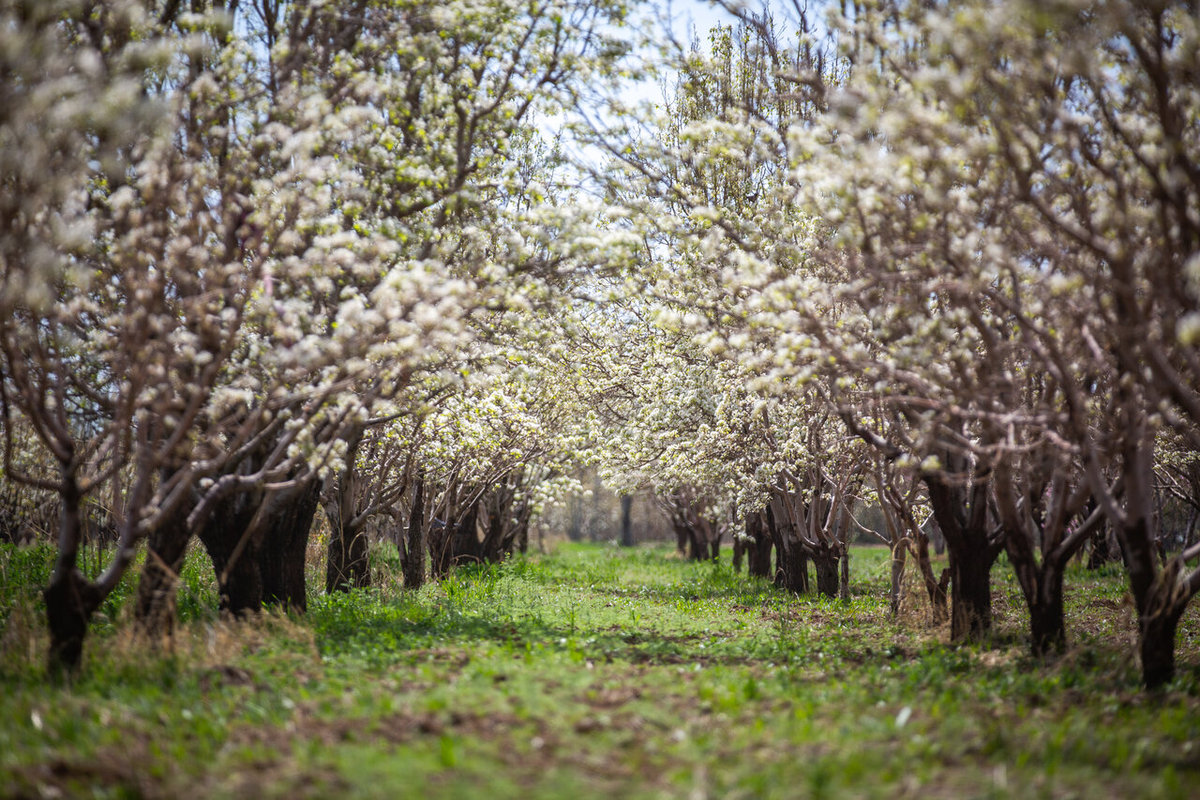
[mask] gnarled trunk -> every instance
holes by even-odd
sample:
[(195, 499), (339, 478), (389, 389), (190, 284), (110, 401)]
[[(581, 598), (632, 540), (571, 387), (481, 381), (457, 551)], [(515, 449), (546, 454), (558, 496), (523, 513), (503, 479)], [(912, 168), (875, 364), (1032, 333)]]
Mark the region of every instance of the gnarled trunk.
[(1088, 570), (1096, 570), (1116, 560), (1119, 548), (1116, 546), (1110, 526), (1104, 525), (1094, 532), (1090, 539), (1088, 557), (1086, 565)]
[(777, 553), (775, 583), (779, 587), (800, 594), (807, 594), (810, 589), (808, 570), (808, 558), (798, 542), (788, 537), (788, 533), (780, 529), (779, 521), (768, 504), (765, 512), (766, 524)]
[(83, 644), (91, 617), (103, 599), (103, 594), (85, 579), (77, 567), (78, 551), (82, 535), (81, 496), (73, 468), (64, 467), (62, 483), (59, 490), (61, 505), (59, 524), (59, 551), (52, 577), (42, 594), (45, 602), (50, 641), (48, 656), (48, 668), (52, 675), (66, 675), (76, 672), (81, 661)]
[(328, 548), (325, 588), (326, 594), (338, 591), (346, 592), (353, 588), (362, 588), (370, 585), (369, 551), (369, 540), (364, 526), (347, 524), (337, 526), (331, 533)]
[(173, 634), (177, 616), (177, 604), (179, 577), (185, 558), (190, 536), (185, 519), (176, 514), (174, 519), (168, 520), (150, 535), (146, 555), (138, 585), (135, 606), (135, 622), (140, 632), (152, 642), (158, 641)]
[(747, 531), (753, 540), (753, 545), (749, 555), (748, 564), (749, 575), (768, 579), (772, 577), (771, 566), (772, 543), (770, 534), (764, 525), (763, 514), (759, 512), (751, 515), (747, 522)]
[(258, 559), (262, 585), (262, 599), (264, 603), (278, 605), (294, 611), (305, 612), (307, 607), (306, 577), (305, 573), (307, 549), (312, 525), (319, 504), (320, 484), (314, 479), (308, 481), (295, 498), (277, 513), (268, 523)]
[(262, 603), (262, 581), (259, 560), (260, 535), (252, 527), (260, 505), (265, 500), (260, 493), (234, 494), (219, 503), (201, 526), (198, 534), (212, 562), (217, 579), (220, 610), (238, 616), (260, 611)]
[(1139, 630), (1140, 638), (1139, 647), (1142, 664), (1143, 682), (1146, 687), (1151, 689), (1160, 687), (1170, 682), (1175, 676), (1175, 641), (1178, 622), (1187, 604), (1182, 604), (1175, 608), (1164, 608), (1160, 613), (1144, 618), (1141, 622)]
[(1066, 638), (1063, 605), (1063, 575), (1061, 570), (1044, 570), (1039, 587), (1037, 602), (1029, 606), (1031, 625), (1031, 647), (1033, 654), (1039, 656), (1062, 651), (1066, 648)]
[(685, 528), (688, 541), (688, 556), (689, 560), (696, 561), (707, 560), (710, 556), (709, 545), (705, 537), (704, 532), (699, 525), (689, 523), (685, 523)]
[(1065, 650), (1066, 638), (1063, 608), (1063, 564), (1053, 557), (1045, 557), (1040, 565), (1034, 559), (1032, 541), (1020, 546), (1016, 538), (1028, 535), (1024, 531), (1013, 530), (1006, 537), (1007, 551), (1025, 600), (1030, 618), (1032, 655), (1041, 656)]
[(103, 598), (75, 567), (71, 566), (63, 571), (58, 569), (42, 594), (45, 602), (50, 641), (48, 660), (49, 671), (54, 675), (64, 675), (76, 672), (81, 661), (83, 644), (90, 620)]
[(258, 558), (258, 543), (249, 528), (250, 520), (238, 514), (225, 519), (219, 514), (215, 514), (202, 528), (200, 537), (212, 561), (217, 578), (220, 610), (239, 617), (260, 611), (263, 597), (261, 573)]
[(1142, 661), (1143, 684), (1149, 689), (1161, 687), (1173, 679), (1175, 672), (1175, 637), (1179, 620), (1192, 596), (1192, 592), (1180, 586), (1180, 573), (1184, 567), (1178, 558), (1171, 561), (1161, 570), (1157, 568), (1157, 559), (1147, 516), (1134, 516), (1118, 531), (1129, 569), (1130, 581), (1138, 613), (1139, 627), (1139, 648)]
[[(964, 548), (957, 551), (954, 547), (949, 547), (951, 602), (951, 640), (957, 642), (982, 640), (990, 631), (992, 626), (990, 572), (995, 557), (985, 549)], [(947, 537), (948, 547), (951, 540)]]
[(990, 571), (1000, 548), (989, 540), (987, 524), (987, 481), (984, 475), (974, 474), (966, 486), (950, 481), (938, 473), (923, 475), (936, 523), (945, 540), (950, 560), (951, 616), (951, 641), (979, 641), (990, 632), (992, 625)]
[(362, 439), (362, 428), (356, 428), (347, 439), (344, 468), (336, 475), (326, 480), (324, 508), (330, 529), (327, 557), (325, 588), (327, 595), (337, 591), (346, 592), (353, 588), (363, 588), (370, 585), (369, 542), (366, 532), (366, 521), (359, 512), (360, 479), (355, 470), (355, 462)]
[(450, 566), (462, 563), (479, 562), (481, 542), (479, 534), (480, 523), (479, 518), (482, 507), (482, 498), (471, 505), (466, 515), (451, 526), (450, 545), (446, 553), (447, 559), (447, 571)]
[(839, 564), (838, 555), (834, 552), (817, 554), (812, 556), (816, 571), (817, 592), (826, 597), (833, 598), (837, 597), (839, 582), (838, 568)]
[(1010, 530), (1005, 538), (1010, 562), (1017, 576), (1030, 617), (1031, 639), (1031, 650), (1033, 655), (1040, 656), (1063, 650), (1066, 644), (1062, 589), (1063, 577), (1061, 566), (1052, 559), (1046, 559), (1039, 565), (1035, 560), (1032, 541), (1019, 547), (1017, 537), (1027, 536), (1023, 530)]
[(779, 565), (776, 577), (776, 585), (786, 590), (799, 594), (807, 594), (810, 590), (808, 570), (808, 558), (801, 549), (794, 545), (783, 549), (776, 547), (781, 556), (777, 561)]
[(1115, 526), (1128, 572), (1139, 620), (1139, 645), (1142, 661), (1143, 682), (1148, 689), (1157, 688), (1173, 680), (1175, 637), (1178, 621), (1200, 584), (1195, 574), (1184, 577), (1185, 566), (1178, 556), (1160, 567), (1155, 532), (1155, 510), (1152, 480), (1153, 437), (1133, 402), (1125, 415), (1127, 433), (1122, 442), (1121, 467), (1124, 484), (1124, 506)]
[(687, 528), (674, 522), (672, 526), (676, 537), (677, 552), (682, 556), (686, 555), (690, 538)]
[(935, 625), (943, 623), (949, 618), (948, 601), (948, 589), (951, 573), (949, 568), (944, 568), (939, 578), (934, 576), (929, 550), (929, 539), (923, 535), (919, 535), (915, 544), (915, 553), (923, 584), (930, 602), (932, 621)]

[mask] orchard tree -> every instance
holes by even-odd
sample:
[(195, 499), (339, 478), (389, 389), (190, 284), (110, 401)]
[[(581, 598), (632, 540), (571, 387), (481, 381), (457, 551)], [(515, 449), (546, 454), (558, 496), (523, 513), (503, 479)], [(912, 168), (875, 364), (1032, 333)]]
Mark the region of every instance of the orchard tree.
[[(1122, 540), (1139, 619), (1143, 673), (1148, 686), (1171, 678), (1175, 624), (1200, 585), (1200, 574), (1177, 558), (1160, 567), (1154, 548), (1153, 464), (1156, 427), (1163, 423), (1194, 436), (1195, 343), (1190, 333), (1198, 299), (1192, 277), (1196, 250), (1197, 162), (1196, 17), (1188, 4), (1165, 3), (1109, 3), (1051, 10), (1024, 4), (972, 4), (957, 9), (953, 17), (914, 4), (896, 9), (858, 8), (853, 29), (875, 65), (836, 102), (836, 117), (821, 136), (797, 145), (814, 158), (797, 178), (826, 217), (837, 215), (843, 258), (849, 243), (859, 264), (878, 263), (869, 273), (924, 279), (924, 289), (948, 288), (947, 305), (1004, 369), (995, 371), (990, 390), (969, 395), (942, 381), (933, 397), (991, 399), (969, 448), (982, 460), (992, 450), (1009, 548), (1022, 541), (1015, 512), (1038, 518), (1039, 496), (1049, 503), (1042, 518), (1055, 524), (1084, 508), (1089, 491)], [(1043, 529), (1044, 568), (1074, 545), (1072, 533)], [(820, 178), (824, 152), (856, 167), (851, 174)], [(1044, 373), (1031, 406), (1012, 396), (1030, 386), (1023, 375)], [(1026, 360), (1000, 358), (1007, 341), (1020, 348)], [(1039, 495), (1037, 475), (1049, 472), (1057, 485)], [(1006, 484), (1019, 473), (1030, 484), (1024, 493)]]
[[(49, 148), (40, 166), (9, 161), (4, 178), (16, 189), (39, 173), (46, 189), (5, 193), (29, 204), (7, 210), (3, 345), (7, 464), (13, 465), (15, 414), (25, 418), (60, 466), (56, 475), (7, 475), (56, 491), (62, 499), (60, 559), (47, 594), (54, 663), (77, 664), (89, 615), (129, 566), (142, 539), (152, 540), (138, 606), (152, 631), (170, 616), (171, 586), (189, 537), (200, 534), (214, 559), (224, 605), (233, 611), (256, 609), (265, 596), (303, 605), (303, 571), (271, 562), (301, 559), (319, 482), (340, 470), (351, 442), (377, 409), (471, 338), (462, 320), (503, 293), (504, 276), (527, 260), (525, 250), (463, 221), (485, 200), (475, 180), (506, 155), (506, 138), (535, 106), (609, 58), (599, 28), (622, 9), (595, 4), (511, 6), (481, 9), (372, 3), (349, 15), (333, 8), (263, 4), (247, 24), (223, 7), (209, 15), (181, 14), (174, 3), (152, 18), (132, 4), (111, 3), (94, 9), (66, 4), (42, 14), (8, 11), (4, 27), (29, 59), (9, 65), (14, 102), (6, 105), (3, 136)], [(112, 565), (94, 582), (76, 569), (80, 501), (115, 476), (123, 482), (120, 541)]]
[[(130, 181), (131, 160), (146, 152), (169, 121), (169, 104), (143, 90), (146, 71), (170, 71), (174, 55), (203, 43), (159, 34), (139, 3), (110, 3), (97, 8), (81, 3), (34, 4), (6, 3), (0, 11), (4, 39), (4, 111), (0, 113), (3, 179), (3, 294), (0, 298), (0, 344), (4, 356), (0, 386), (4, 417), (6, 479), (56, 492), (59, 502), (58, 557), (45, 593), (51, 638), (50, 665), (71, 667), (78, 662), (89, 616), (118, 583), (132, 557), (144, 502), (156, 477), (149, 431), (163, 411), (150, 374), (161, 361), (175, 323), (161, 330), (146, 324), (152, 313), (153, 287), (146, 287), (134, 298), (120, 284), (132, 265), (106, 256), (119, 240), (120, 226), (107, 201)], [(111, 562), (96, 580), (85, 579), (78, 566), (85, 502), (129, 465), (137, 470), (122, 520), (121, 544)], [(21, 469), (18, 430), (30, 429), (52, 460), (53, 468)]]
[[(1159, 685), (1172, 675), (1174, 626), (1200, 580), (1179, 558), (1160, 568), (1154, 554), (1153, 460), (1156, 426), (1165, 423), (1193, 436), (1195, 264), (1196, 21), (1186, 4), (1105, 4), (1047, 10), (1024, 4), (971, 3), (948, 13), (923, 4), (862, 4), (832, 23), (852, 67), (846, 82), (825, 94), (826, 112), (786, 125), (778, 140), (787, 148), (784, 190), (761, 195), (753, 231), (738, 214), (703, 202), (701, 192), (669, 170), (627, 159), (658, 196), (679, 201), (695, 229), (696, 249), (678, 251), (721, 277), (720, 290), (704, 294), (691, 283), (686, 301), (708, 310), (707, 326), (744, 354), (743, 342), (774, 343), (764, 361), (780, 384), (815, 387), (851, 430), (895, 464), (918, 470), (951, 555), (952, 637), (979, 637), (990, 624), (989, 565), (1007, 546), (1037, 622), (1033, 645), (1038, 651), (1060, 643), (1061, 567), (1097, 516), (1083, 513), (1093, 502), (1114, 525), (1123, 543), (1140, 622), (1145, 683)], [(721, 160), (740, 132), (707, 131), (688, 153), (663, 152), (660, 158)], [(1040, 565), (1028, 543), (1041, 540)]]

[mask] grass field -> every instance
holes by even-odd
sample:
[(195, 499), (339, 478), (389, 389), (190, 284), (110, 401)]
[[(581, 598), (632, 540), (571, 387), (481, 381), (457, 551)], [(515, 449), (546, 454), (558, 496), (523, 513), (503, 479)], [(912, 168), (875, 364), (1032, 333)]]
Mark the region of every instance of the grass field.
[(553, 554), (519, 558), (498, 567), (465, 569), (414, 594), (394, 587), (396, 565), (380, 558), (380, 588), (339, 597), (313, 596), (307, 617), (268, 616), (240, 625), (219, 620), (203, 553), (191, 554), (181, 595), (182, 630), (170, 650), (155, 650), (131, 637), (123, 589), (103, 610), (88, 641), (83, 675), (69, 688), (46, 684), (42, 664), (46, 638), (35, 598), (51, 562), (49, 550), (0, 550), (0, 795), (16, 797), (246, 797), (697, 798), (1200, 797), (1200, 616), (1193, 607), (1180, 626), (1178, 680), (1165, 692), (1149, 695), (1139, 689), (1132, 614), (1121, 573), (1073, 571), (1068, 579), (1068, 654), (1054, 662), (1031, 661), (1025, 654), (1023, 604), (1005, 564), (994, 570), (997, 635), (985, 645), (951, 649), (914, 592), (899, 621), (886, 616), (886, 549), (855, 550), (850, 602), (792, 597), (719, 564), (687, 564), (665, 549), (562, 545)]

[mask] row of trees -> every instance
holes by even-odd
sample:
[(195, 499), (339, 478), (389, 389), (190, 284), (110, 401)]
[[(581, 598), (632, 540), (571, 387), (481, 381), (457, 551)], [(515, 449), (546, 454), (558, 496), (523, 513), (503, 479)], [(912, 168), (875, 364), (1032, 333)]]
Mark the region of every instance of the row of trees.
[[(791, 42), (771, 17), (743, 14), (738, 28), (716, 32), (709, 56), (696, 47), (685, 56), (685, 74), (654, 136), (612, 152), (619, 201), (643, 226), (649, 264), (638, 273), (640, 317), (650, 322), (632, 336), (670, 365), (671, 376), (647, 369), (634, 385), (654, 412), (628, 416), (631, 460), (643, 479), (704, 496), (715, 509), (737, 508), (751, 540), (774, 537), (784, 583), (798, 554), (815, 560), (821, 589), (836, 586), (830, 564), (844, 553), (854, 499), (867, 497), (883, 506), (892, 543), (916, 553), (934, 606), (946, 585), (928, 570), (925, 516), (931, 516), (949, 548), (952, 639), (978, 639), (991, 625), (990, 571), (999, 553), (1007, 552), (1029, 607), (1033, 651), (1046, 654), (1064, 646), (1063, 575), (1067, 563), (1104, 524), (1116, 531), (1137, 609), (1145, 683), (1154, 686), (1171, 679), (1176, 623), (1200, 585), (1194, 544), (1160, 558), (1160, 498), (1167, 489), (1195, 505), (1197, 485), (1179, 479), (1195, 466), (1200, 434), (1200, 170), (1197, 15), (1189, 3), (1110, 2), (1052, 7), (1023, 2), (957, 4), (952, 12), (924, 3), (868, 2), (845, 5), (820, 32), (797, 3)], [(623, 459), (613, 472), (633, 475)]]
[[(200, 3), (69, 0), (49, 3), (6, 0), (0, 7), (0, 154), (1, 342), (5, 480), (58, 498), (58, 557), (45, 597), (54, 666), (78, 665), (89, 618), (130, 567), (143, 542), (147, 552), (138, 590), (138, 619), (153, 636), (170, 629), (176, 577), (189, 542), (198, 537), (213, 560), (224, 606), (237, 613), (270, 601), (305, 606), (304, 554), (314, 513), (323, 504), (330, 531), (327, 589), (366, 583), (365, 530), (383, 526), (402, 547), (409, 582), (424, 580), (426, 551), (439, 572), (457, 558), (493, 558), (516, 547), (532, 513), (563, 489), (578, 414), (553, 358), (531, 359), (555, 328), (512, 321), (546, 298), (586, 251), (557, 245), (547, 233), (556, 209), (535, 181), (552, 159), (529, 125), (569, 101), (571, 84), (605, 72), (621, 50), (610, 38), (624, 10), (607, 2), (389, 3), (292, 4), (282, 0)], [(118, 540), (110, 562), (99, 576), (84, 576), (78, 562), (87, 514), (103, 507)], [(533, 391), (545, 383), (563, 386), (559, 393)]]

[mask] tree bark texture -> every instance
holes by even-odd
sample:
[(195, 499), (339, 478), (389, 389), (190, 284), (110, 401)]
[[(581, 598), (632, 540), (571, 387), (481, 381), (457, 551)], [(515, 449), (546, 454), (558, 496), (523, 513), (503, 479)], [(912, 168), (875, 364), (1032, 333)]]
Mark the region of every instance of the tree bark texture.
[(180, 574), (191, 537), (186, 525), (186, 513), (166, 521), (150, 535), (145, 559), (138, 584), (135, 606), (135, 621), (140, 632), (153, 642), (172, 635), (177, 621), (177, 603)]
[(262, 581), (258, 558), (261, 539), (251, 527), (261, 503), (265, 500), (259, 492), (236, 494), (220, 502), (200, 528), (198, 534), (212, 562), (217, 579), (220, 610), (238, 616), (260, 611), (262, 603)]
[(1174, 559), (1160, 570), (1157, 566), (1157, 557), (1151, 537), (1149, 521), (1143, 516), (1136, 516), (1120, 529), (1119, 533), (1129, 570), (1130, 582), (1138, 613), (1139, 625), (1139, 648), (1142, 661), (1143, 684), (1149, 689), (1158, 688), (1170, 682), (1175, 676), (1175, 639), (1178, 623), (1193, 593), (1180, 586), (1181, 561)]
[(812, 559), (815, 567), (817, 591), (820, 595), (831, 598), (837, 597), (839, 581), (839, 560), (837, 556), (823, 554), (819, 557), (814, 555)]
[[(992, 625), (992, 615), (990, 581), (990, 573), (994, 558), (986, 549), (967, 548), (957, 553), (950, 547), (951, 629), (951, 640), (956, 642), (979, 641), (990, 632)], [(951, 540), (947, 537), (948, 549)]]
[(328, 547), (325, 587), (326, 594), (338, 591), (346, 592), (354, 588), (363, 588), (370, 585), (369, 542), (365, 526), (355, 525), (345, 522), (334, 527), (331, 531)]
[(770, 532), (777, 554), (777, 569), (774, 583), (785, 590), (805, 595), (809, 591), (808, 558), (798, 543), (788, 537), (787, 532), (780, 529), (779, 522), (769, 505), (765, 512), (766, 526)]
[(992, 624), (990, 572), (1000, 548), (989, 540), (987, 521), (987, 478), (975, 474), (967, 485), (958, 484), (939, 474), (929, 474), (924, 477), (936, 523), (945, 540), (950, 560), (951, 616), (951, 641), (958, 642), (979, 640), (991, 631)]
[(50, 638), (48, 665), (51, 674), (57, 676), (70, 675), (77, 671), (81, 662), (84, 640), (91, 617), (104, 599), (73, 565), (65, 571), (57, 572), (43, 592)]
[(1120, 555), (1120, 548), (1117, 544), (1110, 525), (1103, 525), (1093, 534), (1089, 542), (1088, 557), (1086, 565), (1088, 570), (1096, 570), (1117, 560)]
[(269, 520), (262, 545), (259, 551), (259, 566), (261, 574), (263, 602), (302, 612), (307, 611), (306, 558), (312, 525), (319, 503), (321, 485), (314, 479), (310, 479), (294, 499)]
[(753, 541), (748, 560), (749, 575), (768, 579), (772, 577), (771, 565), (772, 543), (770, 532), (766, 528), (764, 521), (764, 514), (760, 512), (749, 516), (747, 524), (747, 531)]
[(1031, 625), (1031, 650), (1036, 657), (1064, 651), (1066, 644), (1066, 636), (1063, 603), (1063, 575), (1061, 569), (1044, 570), (1038, 585), (1037, 602), (1029, 606)]
[(82, 536), (81, 497), (74, 471), (69, 467), (64, 467), (62, 484), (59, 491), (61, 506), (59, 525), (59, 552), (51, 578), (43, 593), (50, 639), (48, 654), (48, 667), (51, 674), (57, 676), (71, 675), (77, 671), (82, 659), (83, 644), (90, 619), (103, 600), (103, 594), (83, 576), (77, 567), (78, 553)]
[(926, 536), (922, 535), (917, 537), (915, 545), (915, 553), (918, 565), (930, 604), (931, 610), (931, 617), (933, 624), (938, 625), (949, 619), (948, 600), (948, 589), (951, 573), (948, 567), (943, 569), (940, 577), (935, 577), (929, 552), (929, 540)]

